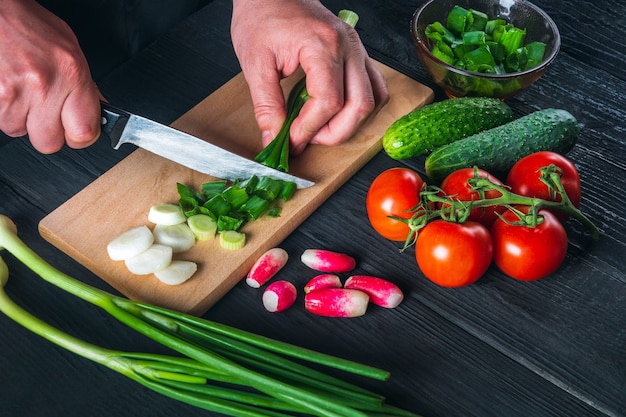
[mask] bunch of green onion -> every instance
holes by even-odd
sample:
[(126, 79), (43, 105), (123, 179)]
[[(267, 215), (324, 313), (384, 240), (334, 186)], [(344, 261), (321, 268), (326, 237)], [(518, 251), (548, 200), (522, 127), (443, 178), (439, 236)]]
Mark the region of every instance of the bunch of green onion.
[(200, 408), (230, 416), (253, 417), (282, 417), (294, 415), (308, 415), (341, 417), (392, 416), (416, 416), (412, 413), (386, 405), (382, 396), (314, 369), (301, 363), (305, 361), (384, 381), (390, 376), (386, 371), (294, 346), (193, 316), (116, 296), (90, 286), (59, 271), (36, 254), (18, 237), (15, 225), (8, 217), (0, 215), (0, 249), (4, 248), (46, 281), (71, 294), (101, 308), (121, 322), (178, 353), (172, 356), (160, 354), (126, 352), (99, 347), (63, 332), (29, 313), (11, 300), (4, 289), (8, 281), (9, 273), (6, 263), (0, 257), (0, 311), (29, 330), (68, 350), (109, 368), (159, 393)]

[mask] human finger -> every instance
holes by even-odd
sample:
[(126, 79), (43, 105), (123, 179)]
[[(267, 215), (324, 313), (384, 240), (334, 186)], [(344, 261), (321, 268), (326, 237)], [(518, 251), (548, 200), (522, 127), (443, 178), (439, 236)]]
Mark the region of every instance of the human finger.
[(69, 147), (77, 149), (86, 147), (94, 143), (99, 137), (101, 128), (100, 119), (100, 106), (99, 101), (100, 95), (94, 83), (90, 82), (86, 86), (73, 90), (68, 96), (63, 103), (60, 116), (64, 131), (65, 141)]

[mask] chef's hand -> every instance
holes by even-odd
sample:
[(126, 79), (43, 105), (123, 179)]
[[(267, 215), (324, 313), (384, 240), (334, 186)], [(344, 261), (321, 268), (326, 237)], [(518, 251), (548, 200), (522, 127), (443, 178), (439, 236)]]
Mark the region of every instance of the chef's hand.
[(334, 145), (346, 141), (375, 108), (377, 104), (388, 100), (388, 91), (385, 81), (368, 56), (355, 30), (338, 18), (317, 0), (233, 0), (233, 13), (231, 31), (234, 48), (249, 86), (257, 122), (262, 132), (262, 139), (265, 146), (277, 134), (286, 116), (284, 98), (279, 83), (281, 79), (292, 74), (301, 66), (307, 76), (307, 89), (310, 97), (291, 127), (291, 147), (293, 155), (302, 152), (308, 143)]
[(58, 151), (65, 143), (74, 148), (82, 148), (91, 144), (98, 138), (100, 131), (100, 95), (91, 77), (86, 60), (72, 31), (64, 22), (32, 0), (0, 0), (0, 130), (13, 137), (28, 135), (33, 146), (42, 153), (52, 153)]

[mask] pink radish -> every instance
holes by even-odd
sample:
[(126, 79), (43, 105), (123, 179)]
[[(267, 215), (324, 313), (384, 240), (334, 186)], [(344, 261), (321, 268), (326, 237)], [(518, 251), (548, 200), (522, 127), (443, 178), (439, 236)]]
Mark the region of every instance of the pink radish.
[(346, 254), (318, 249), (306, 249), (301, 256), (301, 261), (308, 267), (321, 272), (329, 272), (334, 273), (351, 271), (356, 265), (355, 259)]
[(307, 293), (318, 290), (328, 288), (341, 288), (341, 282), (338, 276), (333, 274), (321, 274), (312, 278), (304, 287), (304, 292)]
[(398, 286), (384, 279), (372, 276), (360, 275), (356, 275), (348, 278), (344, 284), (344, 288), (354, 289), (362, 291), (368, 294), (372, 303), (385, 308), (395, 308), (402, 302), (404, 295)]
[(246, 279), (246, 283), (253, 288), (258, 288), (267, 282), (285, 265), (288, 259), (288, 254), (283, 248), (272, 248), (263, 254), (255, 263), (249, 272)]
[(297, 291), (294, 285), (287, 281), (282, 280), (280, 281), (276, 281), (269, 285), (264, 292), (262, 299), (264, 307), (270, 312), (281, 312), (291, 307), (295, 302), (297, 295)]
[(351, 318), (361, 316), (365, 314), (369, 300), (369, 296), (364, 292), (358, 290), (341, 288), (328, 288), (310, 292), (305, 295), (305, 309), (314, 314), (322, 316), (331, 317)]

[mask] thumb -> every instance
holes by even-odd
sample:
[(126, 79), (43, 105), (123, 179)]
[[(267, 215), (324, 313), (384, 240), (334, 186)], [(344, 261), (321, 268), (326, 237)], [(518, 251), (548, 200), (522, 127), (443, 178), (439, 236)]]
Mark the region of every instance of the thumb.
[(263, 146), (266, 146), (278, 133), (286, 118), (285, 101), (284, 94), (280, 84), (280, 77), (276, 74), (275, 76), (265, 78), (257, 76), (250, 77), (246, 77), (250, 91), (255, 117), (259, 128), (261, 132)]
[(74, 148), (84, 148), (94, 143), (99, 137), (101, 128), (100, 121), (100, 105), (99, 100), (101, 96), (95, 84), (73, 90), (66, 99), (61, 112), (61, 118), (65, 133), (65, 138), (69, 147)]

